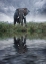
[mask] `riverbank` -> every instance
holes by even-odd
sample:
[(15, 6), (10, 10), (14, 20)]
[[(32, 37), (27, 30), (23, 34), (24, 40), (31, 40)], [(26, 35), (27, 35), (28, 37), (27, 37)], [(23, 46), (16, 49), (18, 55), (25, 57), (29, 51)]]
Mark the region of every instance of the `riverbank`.
[[(25, 26), (18, 25), (20, 24), (14, 26), (13, 24), (6, 22), (0, 22), (0, 38), (4, 39), (2, 38), (13, 37), (19, 35), (19, 36), (23, 35), (27, 35), (29, 39), (30, 37), (30, 39), (33, 38), (41, 38), (42, 39), (43, 38), (46, 39), (46, 27), (46, 23), (32, 23), (34, 22), (27, 23), (27, 24), (26, 28)], [(45, 37), (45, 38), (44, 38), (44, 37)]]
[(9, 34), (7, 33), (11, 34), (19, 32), (30, 32), (31, 34), (34, 33), (42, 33), (46, 34), (46, 22), (42, 23), (37, 23), (31, 22), (27, 23), (27, 24), (26, 28), (25, 26), (18, 25), (20, 24), (14, 26), (13, 24), (6, 22), (0, 22), (0, 34), (5, 33)]

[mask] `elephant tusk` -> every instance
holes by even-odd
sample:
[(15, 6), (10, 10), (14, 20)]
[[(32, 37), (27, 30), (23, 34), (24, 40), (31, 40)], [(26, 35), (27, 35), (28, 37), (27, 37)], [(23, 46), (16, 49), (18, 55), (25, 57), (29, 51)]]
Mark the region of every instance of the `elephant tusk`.
[(19, 16), (18, 17), (19, 19)]

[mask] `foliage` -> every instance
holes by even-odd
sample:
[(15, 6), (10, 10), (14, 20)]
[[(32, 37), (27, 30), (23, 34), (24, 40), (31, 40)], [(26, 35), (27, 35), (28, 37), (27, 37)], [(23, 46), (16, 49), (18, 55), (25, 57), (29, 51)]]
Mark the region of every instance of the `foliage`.
[(46, 22), (42, 23), (29, 22), (28, 21), (27, 26), (22, 26), (18, 24), (14, 26), (13, 24), (6, 22), (0, 22), (0, 35), (3, 33), (5, 33), (9, 34), (7, 33), (11, 34), (19, 32), (30, 32), (31, 34), (34, 33), (44, 33), (46, 36)]

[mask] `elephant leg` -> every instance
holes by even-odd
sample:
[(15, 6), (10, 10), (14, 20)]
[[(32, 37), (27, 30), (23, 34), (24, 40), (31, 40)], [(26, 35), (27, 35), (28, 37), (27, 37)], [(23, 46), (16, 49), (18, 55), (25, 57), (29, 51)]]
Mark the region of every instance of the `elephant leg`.
[(14, 26), (16, 23), (16, 19), (14, 19)]
[(19, 24), (20, 22), (23, 27), (23, 20), (20, 16), (19, 20)]
[(19, 17), (17, 21), (20, 25), (20, 22)]
[(14, 23), (15, 26), (16, 22), (16, 20)]
[(26, 25), (27, 27), (26, 22), (26, 18), (24, 18), (25, 27)]

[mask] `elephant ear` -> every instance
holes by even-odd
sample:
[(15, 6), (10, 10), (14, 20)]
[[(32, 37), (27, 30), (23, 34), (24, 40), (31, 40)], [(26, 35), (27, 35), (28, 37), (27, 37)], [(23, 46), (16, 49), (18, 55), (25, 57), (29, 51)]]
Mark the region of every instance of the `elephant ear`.
[(25, 16), (29, 13), (27, 13), (27, 8), (24, 8), (24, 14)]

